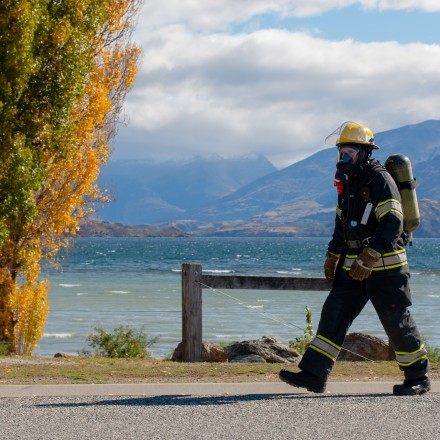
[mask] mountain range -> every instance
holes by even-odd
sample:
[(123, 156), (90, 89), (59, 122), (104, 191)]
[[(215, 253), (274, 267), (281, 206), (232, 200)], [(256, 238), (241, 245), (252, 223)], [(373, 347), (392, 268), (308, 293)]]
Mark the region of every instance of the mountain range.
[(205, 158), (197, 157), (185, 162), (171, 161), (162, 162), (146, 161), (110, 161), (108, 165), (102, 169), (99, 181), (101, 187), (107, 188), (113, 201), (102, 209), (99, 213), (102, 219), (109, 222), (118, 222), (130, 225), (149, 224), (169, 221), (186, 216), (185, 212), (199, 208), (234, 192), (260, 177), (277, 170), (264, 156), (253, 155), (239, 158), (223, 158), (219, 156), (213, 156)]
[[(113, 162), (104, 170), (101, 183), (108, 188), (115, 190), (116, 202), (105, 207), (100, 213), (101, 218), (109, 222), (119, 222), (132, 225), (150, 223), (174, 227), (184, 232), (199, 235), (290, 235), (317, 236), (330, 235), (333, 227), (337, 194), (333, 185), (336, 159), (336, 148), (332, 147), (320, 151), (279, 171), (263, 156), (234, 159), (211, 158), (207, 159), (199, 158), (184, 164), (174, 163), (157, 164), (151, 163)], [(373, 155), (383, 163), (391, 154), (400, 153), (410, 158), (417, 181), (417, 193), (422, 218), (421, 225), (414, 236), (440, 236), (440, 121), (431, 120), (375, 134), (375, 140), (380, 149)]]

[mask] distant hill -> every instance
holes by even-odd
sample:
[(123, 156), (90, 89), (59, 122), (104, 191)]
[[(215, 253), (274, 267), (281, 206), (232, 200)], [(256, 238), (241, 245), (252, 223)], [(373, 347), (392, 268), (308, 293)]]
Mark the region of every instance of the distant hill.
[[(115, 194), (119, 199), (116, 203), (105, 208), (100, 214), (105, 220), (131, 224), (156, 223), (175, 227), (182, 231), (199, 235), (226, 235), (233, 236), (272, 235), (291, 235), (314, 236), (330, 235), (333, 228), (337, 195), (333, 184), (336, 159), (336, 152), (335, 147), (322, 150), (288, 167), (278, 171), (265, 159), (260, 156), (235, 162), (224, 160), (207, 161), (202, 159), (187, 164), (159, 166), (152, 164), (115, 163), (104, 176), (104, 181), (113, 182)], [(409, 156), (418, 183), (417, 191), (422, 217), (421, 227), (416, 231), (415, 236), (440, 236), (440, 121), (431, 120), (376, 134), (376, 141), (380, 148), (374, 155), (383, 163), (390, 154), (400, 153)]]
[[(329, 148), (318, 152), (309, 157), (286, 168), (258, 179), (235, 192), (211, 204), (196, 210), (187, 211), (184, 218), (203, 224), (192, 223), (192, 229), (204, 234), (229, 235), (329, 235), (333, 228), (336, 199), (336, 192), (333, 185), (336, 157), (335, 148)], [(409, 156), (418, 183), (417, 190), (422, 215), (422, 223), (415, 235), (424, 236), (440, 236), (440, 229), (432, 225), (440, 226), (438, 206), (440, 199), (440, 121), (428, 121), (376, 134), (376, 141), (380, 147), (374, 156), (383, 162), (392, 154), (399, 153)], [(174, 222), (177, 227), (187, 227), (187, 222)]]
[(117, 161), (111, 162), (101, 171), (100, 183), (104, 188), (108, 188), (114, 201), (103, 208), (99, 213), (100, 217), (105, 221), (122, 223), (131, 225), (167, 222), (181, 216), (185, 211), (201, 207), (231, 193), (262, 176), (277, 170), (264, 156), (255, 155), (246, 157), (225, 159), (218, 156), (207, 158), (196, 158), (184, 163), (173, 161), (159, 163), (150, 161)]
[(173, 226), (164, 227), (160, 227), (152, 225), (138, 226), (133, 226), (94, 220), (82, 220), (80, 223), (80, 227), (77, 236), (82, 237), (179, 237), (188, 235)]

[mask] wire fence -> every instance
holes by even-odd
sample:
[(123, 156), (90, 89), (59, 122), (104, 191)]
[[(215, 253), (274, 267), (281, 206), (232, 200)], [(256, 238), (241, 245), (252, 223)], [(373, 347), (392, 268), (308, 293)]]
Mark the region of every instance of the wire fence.
[[(50, 357), (59, 352), (78, 352), (86, 348), (86, 338), (96, 328), (104, 328), (108, 331), (123, 325), (134, 327), (146, 326), (148, 335), (159, 338), (151, 349), (160, 358), (168, 358), (182, 340), (182, 309), (170, 306), (161, 308), (151, 307), (123, 308), (105, 305), (97, 311), (95, 303), (92, 308), (85, 307), (77, 308), (50, 308), (44, 334), (33, 354)], [(218, 289), (207, 289), (203, 309), (205, 340), (210, 342), (225, 343), (231, 343), (243, 339), (255, 339), (267, 334), (272, 322), (276, 324), (270, 334), (274, 334), (279, 337), (279, 326), (285, 327), (288, 331), (281, 335), (286, 343), (297, 335), (301, 335), (306, 324), (296, 324), (265, 309), (277, 303), (276, 299), (269, 303), (260, 304), (255, 296), (253, 300), (245, 299), (249, 292), (237, 290), (234, 296)], [(237, 322), (245, 323), (244, 328), (237, 328)], [(298, 319), (304, 320), (302, 309)], [(216, 302), (211, 308), (210, 302)]]
[[(283, 298), (264, 291), (258, 297), (254, 292), (237, 290), (233, 294), (204, 284), (203, 329), (205, 341), (221, 343), (235, 342), (241, 339), (255, 339), (267, 334), (278, 337), (287, 344), (296, 337), (302, 335), (306, 327), (304, 309), (305, 305), (310, 306), (315, 295), (285, 292)], [(97, 310), (97, 300), (80, 308), (67, 307), (63, 308), (58, 306), (50, 309), (44, 335), (34, 353), (38, 355), (51, 356), (59, 351), (80, 351), (86, 346), (86, 337), (98, 327), (110, 330), (122, 325), (126, 325), (138, 327), (145, 326), (148, 336), (159, 337), (152, 351), (160, 358), (168, 357), (182, 340), (182, 328), (180, 295), (178, 291), (174, 303), (167, 307), (123, 307), (103, 303)], [(371, 321), (376, 317), (374, 311), (367, 311), (364, 318), (358, 319), (359, 329), (375, 336), (387, 339), (378, 322)], [(313, 312), (316, 319), (326, 294), (323, 293), (316, 302)], [(362, 329), (363, 322), (366, 326)]]

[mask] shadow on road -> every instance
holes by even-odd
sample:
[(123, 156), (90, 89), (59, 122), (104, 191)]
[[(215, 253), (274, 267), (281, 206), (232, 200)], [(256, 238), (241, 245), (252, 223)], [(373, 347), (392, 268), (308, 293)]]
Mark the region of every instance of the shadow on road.
[(116, 397), (104, 400), (98, 400), (91, 402), (71, 402), (44, 404), (34, 405), (37, 407), (73, 407), (96, 406), (180, 406), (227, 405), (250, 401), (257, 401), (287, 399), (295, 400), (326, 399), (341, 399), (348, 398), (352, 399), (356, 397), (360, 399), (395, 398), (393, 394), (364, 394), (360, 395), (356, 394), (315, 395), (301, 394), (250, 394), (248, 395), (233, 395), (211, 396), (173, 395), (168, 395), (148, 397), (138, 397), (120, 398)]

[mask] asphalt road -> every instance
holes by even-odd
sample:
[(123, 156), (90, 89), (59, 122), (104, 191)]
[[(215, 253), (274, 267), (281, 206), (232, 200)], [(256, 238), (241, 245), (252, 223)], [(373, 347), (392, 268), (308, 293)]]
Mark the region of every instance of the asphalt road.
[[(72, 395), (72, 389), (35, 387), (13, 389), (7, 386), (0, 386), (0, 395), (15, 392), (16, 397), (0, 397), (0, 438), (5, 440), (16, 439), (49, 440), (91, 439), (95, 440), (132, 439), (250, 439), (287, 439), (304, 440), (337, 439), (364, 440), (400, 438), (411, 438), (435, 440), (440, 439), (440, 394), (437, 382), (434, 391), (423, 396), (409, 397), (398, 397), (390, 394), (390, 384), (331, 384), (329, 393), (317, 395), (292, 388), (284, 384), (185, 384), (168, 384), (167, 388), (131, 385), (127, 388), (96, 388), (92, 385), (78, 388), (76, 395)], [(113, 391), (116, 395), (92, 394)]]

